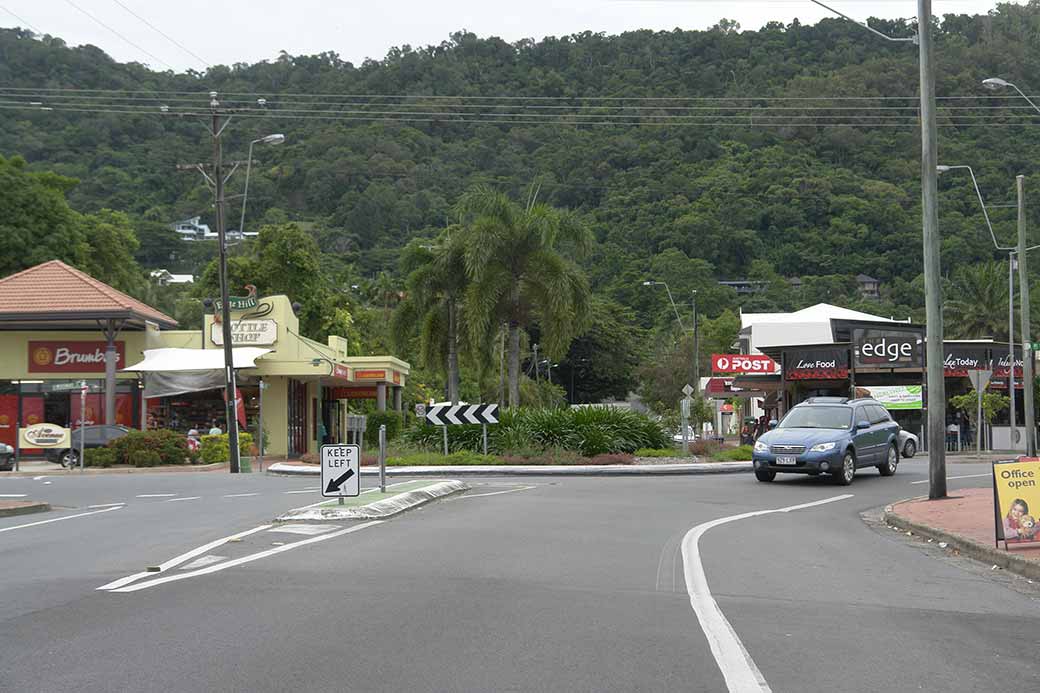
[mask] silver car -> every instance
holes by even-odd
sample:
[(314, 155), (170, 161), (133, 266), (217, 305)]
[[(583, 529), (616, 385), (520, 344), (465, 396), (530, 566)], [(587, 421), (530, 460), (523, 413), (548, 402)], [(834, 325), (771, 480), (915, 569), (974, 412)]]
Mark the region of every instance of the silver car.
[(900, 452), (904, 458), (910, 458), (914, 457), (919, 446), (919, 440), (917, 436), (904, 429), (900, 429), (897, 437)]

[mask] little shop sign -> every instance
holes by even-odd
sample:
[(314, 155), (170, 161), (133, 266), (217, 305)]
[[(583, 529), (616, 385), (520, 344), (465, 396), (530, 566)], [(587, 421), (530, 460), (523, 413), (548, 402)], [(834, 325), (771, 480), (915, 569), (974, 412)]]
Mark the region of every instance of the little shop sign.
[(718, 374), (726, 373), (749, 374), (771, 374), (779, 372), (779, 365), (770, 357), (762, 355), (718, 354), (712, 354), (712, 372)]
[[(28, 346), (28, 373), (105, 373), (105, 355), (107, 343), (103, 341), (29, 341)], [(121, 368), (125, 363), (125, 342), (115, 341), (116, 357), (116, 369)]]

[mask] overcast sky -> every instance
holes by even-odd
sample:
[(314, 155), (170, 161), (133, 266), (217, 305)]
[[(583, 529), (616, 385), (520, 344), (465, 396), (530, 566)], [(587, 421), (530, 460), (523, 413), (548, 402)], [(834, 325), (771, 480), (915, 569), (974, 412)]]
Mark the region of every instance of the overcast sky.
[[(274, 59), (281, 50), (296, 55), (333, 51), (356, 64), (368, 57), (379, 59), (392, 47), (407, 44), (417, 47), (442, 42), (450, 33), (464, 28), (482, 36), (498, 36), (509, 41), (565, 35), (587, 30), (612, 34), (638, 29), (701, 29), (713, 26), (720, 18), (736, 19), (744, 29), (757, 29), (770, 20), (814, 23), (829, 13), (806, 0), (529, 0), (505, 3), (475, 0), (197, 0), (0, 0), (0, 26), (28, 26), (34, 30), (62, 37), (69, 45), (94, 44), (121, 61), (139, 61), (157, 69), (203, 69), (202, 63), (190, 53), (213, 65)], [(824, 0), (827, 4), (859, 19), (874, 17), (899, 18), (917, 14), (914, 0)], [(996, 6), (994, 0), (934, 0), (934, 13), (984, 13)]]

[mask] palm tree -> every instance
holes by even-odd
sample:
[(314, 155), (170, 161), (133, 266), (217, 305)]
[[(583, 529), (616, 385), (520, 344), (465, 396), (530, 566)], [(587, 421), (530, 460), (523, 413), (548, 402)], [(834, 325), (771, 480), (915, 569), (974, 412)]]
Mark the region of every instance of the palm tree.
[(460, 311), (467, 281), (460, 236), (457, 228), (448, 228), (437, 241), (417, 240), (412, 242), (402, 251), (401, 268), (406, 275), (404, 297), (395, 311), (391, 323), (391, 330), (398, 345), (403, 346), (411, 336), (419, 336), (419, 358), (422, 363), (444, 371), (446, 378), (446, 396), (453, 404), (459, 401), (459, 371), (458, 354)]
[(550, 358), (562, 358), (574, 337), (581, 332), (589, 310), (590, 290), (583, 272), (566, 254), (583, 254), (591, 242), (591, 233), (571, 214), (536, 202), (533, 194), (523, 208), (504, 194), (485, 186), (478, 186), (465, 193), (456, 207), (464, 222), (463, 240), (465, 264), (470, 280), (466, 293), (466, 306), (470, 339), (476, 344), (488, 344), (492, 333), (504, 324), (507, 329), (508, 402), (511, 407), (519, 405), (520, 331), (537, 322), (541, 331), (541, 341)]
[(985, 336), (1006, 340), (1008, 335), (1008, 297), (1007, 266), (1000, 262), (986, 262), (962, 267), (957, 271), (947, 289), (944, 304), (944, 326), (950, 338), (974, 338)]

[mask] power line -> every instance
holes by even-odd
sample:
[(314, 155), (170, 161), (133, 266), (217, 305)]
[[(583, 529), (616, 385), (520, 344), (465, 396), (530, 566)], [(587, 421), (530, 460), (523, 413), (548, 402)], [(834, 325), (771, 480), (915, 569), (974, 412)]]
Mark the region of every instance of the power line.
[(70, 0), (65, 0), (66, 3), (83, 14), (96, 23), (118, 37), (129, 45), (135, 48), (172, 71), (175, 71), (174, 68), (134, 42), (127, 38), (122, 34), (111, 27)]
[(4, 6), (0, 6), (0, 8), (20, 22), (26, 27), (30, 29), (34, 33), (38, 35), (42, 35), (43, 34), (28, 22)]
[(199, 62), (208, 69), (210, 64), (195, 53), (171, 37), (147, 20), (128, 7), (120, 0), (112, 0), (118, 5), (126, 11), (176, 46)]

